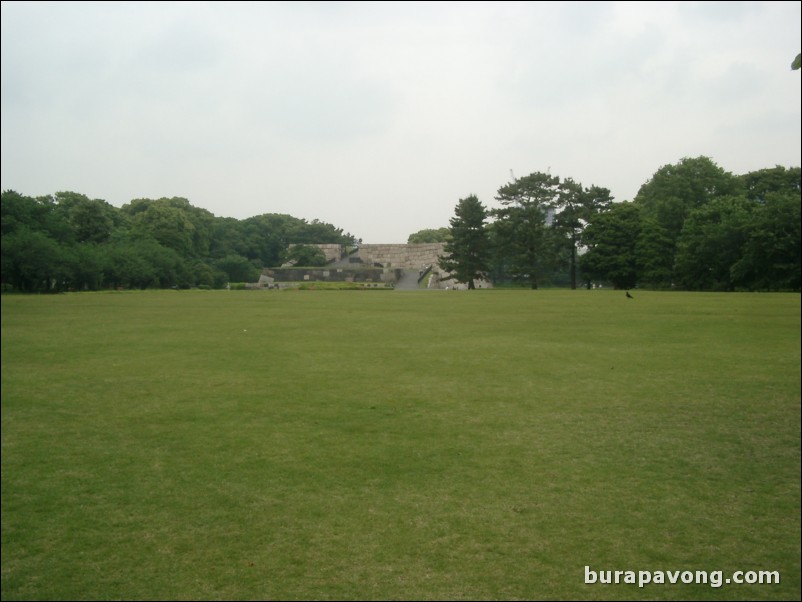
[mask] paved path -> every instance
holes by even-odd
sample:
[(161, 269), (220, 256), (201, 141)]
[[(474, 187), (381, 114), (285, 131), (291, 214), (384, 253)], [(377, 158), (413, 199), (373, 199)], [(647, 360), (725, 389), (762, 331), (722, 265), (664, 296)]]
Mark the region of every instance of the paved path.
[(395, 284), (394, 290), (418, 290), (418, 270), (403, 270), (403, 273), (401, 277)]

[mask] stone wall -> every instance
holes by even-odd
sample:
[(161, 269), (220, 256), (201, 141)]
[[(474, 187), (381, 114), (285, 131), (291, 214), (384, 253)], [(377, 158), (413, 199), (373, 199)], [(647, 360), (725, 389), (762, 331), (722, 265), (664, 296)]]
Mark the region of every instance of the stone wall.
[[(439, 256), (444, 254), (445, 243), (420, 243), (418, 244), (361, 244), (357, 250), (346, 256), (345, 249), (342, 245), (325, 244), (309, 245), (318, 247), (325, 253), (330, 265), (318, 270), (297, 270), (297, 274), (289, 270), (264, 269), (261, 281), (268, 284), (283, 282), (296, 282), (306, 280), (333, 280), (357, 282), (382, 282), (390, 284), (400, 281), (402, 270), (413, 270), (421, 274), (431, 265), (432, 275), (428, 282), (429, 288), (450, 289), (460, 289), (467, 288), (467, 284), (456, 282), (439, 268)], [(478, 288), (489, 288), (493, 286), (490, 282), (482, 280), (475, 283)], [(378, 272), (357, 274), (362, 268), (378, 268)]]
[(392, 285), (400, 279), (402, 270), (387, 268), (372, 268), (364, 267), (353, 269), (331, 268), (311, 268), (307, 269), (297, 268), (265, 268), (259, 282), (264, 285), (270, 285), (277, 283), (314, 281), (353, 282), (361, 283), (380, 282)]
[(444, 253), (444, 243), (423, 243), (419, 244), (366, 244), (360, 245), (359, 249), (349, 257), (354, 258), (359, 258), (363, 263), (372, 265), (377, 263), (387, 267), (418, 270), (430, 265), (436, 266), (438, 262), (438, 256)]

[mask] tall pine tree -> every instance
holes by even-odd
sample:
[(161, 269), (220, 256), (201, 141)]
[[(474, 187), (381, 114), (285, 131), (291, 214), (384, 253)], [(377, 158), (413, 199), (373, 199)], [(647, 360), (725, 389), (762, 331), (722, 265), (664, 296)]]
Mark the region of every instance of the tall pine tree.
[(446, 243), (444, 249), (446, 255), (440, 257), (439, 263), (441, 268), (449, 273), (455, 279), (460, 282), (467, 283), (469, 289), (475, 289), (474, 280), (486, 277), (487, 265), (488, 240), (484, 222), (487, 216), (487, 210), (474, 194), (460, 200), (455, 209), (455, 216), (451, 218), (449, 232), (452, 239)]

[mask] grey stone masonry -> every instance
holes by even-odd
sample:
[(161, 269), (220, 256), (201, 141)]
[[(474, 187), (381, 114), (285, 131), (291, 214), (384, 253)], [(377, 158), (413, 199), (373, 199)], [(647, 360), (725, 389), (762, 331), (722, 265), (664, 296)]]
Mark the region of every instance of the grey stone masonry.
[(336, 269), (318, 268), (313, 269), (305, 268), (264, 268), (259, 282), (263, 285), (271, 285), (277, 283), (312, 281), (347, 282), (365, 283), (374, 282), (383, 282), (391, 285), (398, 281), (403, 275), (403, 269), (361, 267), (363, 268), (352, 269), (334, 268)]
[[(282, 272), (278, 270), (265, 269), (262, 278), (270, 284), (281, 281), (295, 281), (315, 279), (358, 281), (362, 278), (375, 282), (398, 283), (402, 281), (401, 270), (422, 276), (431, 265), (431, 277), (428, 281), (428, 288), (453, 289), (460, 289), (468, 287), (465, 283), (459, 283), (450, 278), (439, 266), (439, 257), (445, 253), (445, 243), (421, 243), (417, 244), (362, 244), (354, 251), (347, 255), (344, 246), (333, 244), (324, 244), (310, 245), (319, 247), (325, 254), (329, 264), (325, 270), (309, 270), (300, 275), (290, 271)], [(357, 273), (364, 268), (383, 268), (383, 276), (369, 278)], [(480, 280), (475, 283), (478, 288), (488, 288), (493, 285), (489, 282)], [(416, 283), (413, 277), (412, 284)]]
[(385, 267), (419, 270), (428, 265), (438, 265), (438, 256), (444, 253), (444, 243), (422, 243), (420, 244), (361, 244), (358, 251), (351, 255), (352, 258), (357, 257), (365, 264), (380, 264)]

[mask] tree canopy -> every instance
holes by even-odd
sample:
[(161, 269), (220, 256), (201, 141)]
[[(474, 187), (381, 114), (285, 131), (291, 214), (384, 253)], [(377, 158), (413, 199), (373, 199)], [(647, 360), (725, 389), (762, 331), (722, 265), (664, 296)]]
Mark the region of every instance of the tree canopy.
[(499, 189), (495, 199), (503, 206), (493, 212), (496, 222), (495, 226), (497, 249), (507, 260), (507, 270), (514, 278), (527, 281), (533, 290), (538, 288), (540, 275), (550, 268), (555, 249), (549, 227), (553, 219), (553, 211), (558, 198), (560, 181), (559, 177), (541, 172), (535, 172), (505, 185)]
[(459, 282), (467, 283), (469, 289), (475, 289), (475, 280), (485, 278), (488, 270), (488, 239), (485, 227), (485, 222), (487, 215), (487, 210), (475, 195), (471, 195), (459, 201), (455, 209), (454, 217), (450, 219), (449, 238), (444, 247), (445, 255), (440, 258), (440, 267), (447, 272)]
[(614, 208), (592, 220), (582, 239), (588, 250), (581, 260), (582, 271), (589, 278), (608, 280), (620, 287), (642, 286), (699, 290), (799, 290), (802, 265), (800, 258), (800, 168), (766, 168), (738, 176), (726, 172), (705, 156), (662, 167), (641, 188), (631, 208), (626, 210)]
[[(449, 228), (422, 230), (409, 236), (409, 242), (446, 242), (443, 267), (464, 283), (486, 276), (496, 283), (520, 282), (536, 290), (540, 285), (576, 287), (580, 275), (588, 286), (592, 280), (618, 287), (678, 288), (696, 290), (800, 290), (801, 259), (800, 214), (802, 181), (799, 167), (772, 166), (736, 176), (702, 155), (661, 166), (630, 201), (614, 202), (608, 189), (594, 185), (587, 188), (575, 179), (537, 171), (499, 187), (495, 199), (499, 206), (489, 211), (474, 194), (459, 201)], [(290, 245), (353, 244), (356, 237), (330, 224), (314, 220), (310, 222), (286, 214), (266, 213), (241, 220), (216, 216), (183, 198), (135, 199), (119, 208), (70, 190), (33, 198), (9, 189), (0, 196), (3, 291), (50, 292), (112, 288), (223, 287), (228, 282), (254, 281), (262, 267), (278, 266), (287, 260)], [(296, 262), (313, 265), (320, 262), (320, 254), (296, 247)]]
[(449, 228), (443, 227), (436, 229), (423, 229), (409, 235), (407, 242), (409, 244), (436, 243), (446, 242), (451, 235)]
[(94, 290), (108, 288), (224, 287), (227, 282), (255, 281), (262, 267), (279, 265), (286, 260), (289, 244), (322, 243), (351, 244), (355, 238), (330, 224), (315, 220), (311, 222), (283, 214), (265, 214), (242, 220), (215, 216), (206, 210), (193, 206), (186, 198), (135, 199), (119, 208), (76, 192), (58, 192), (51, 196), (31, 198), (11, 190), (3, 192), (0, 201), (2, 213), (2, 283), (4, 288), (28, 292), (56, 292), (64, 290)]

